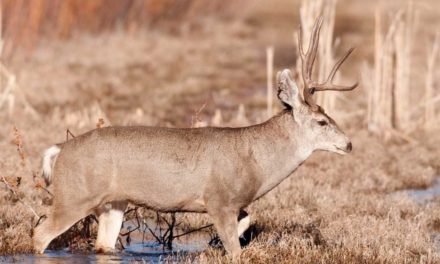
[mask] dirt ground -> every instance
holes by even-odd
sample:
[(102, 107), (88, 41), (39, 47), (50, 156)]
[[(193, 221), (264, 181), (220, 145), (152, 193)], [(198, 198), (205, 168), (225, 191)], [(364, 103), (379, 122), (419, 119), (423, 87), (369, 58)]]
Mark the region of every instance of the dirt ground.
[[(24, 201), (40, 215), (48, 211), (47, 193), (35, 184), (39, 182), (41, 155), (45, 148), (66, 139), (66, 128), (76, 136), (96, 127), (99, 118), (104, 118), (105, 125), (131, 125), (138, 124), (155, 126), (190, 127), (196, 118), (209, 123), (219, 108), (222, 112), (224, 125), (246, 125), (264, 121), (266, 103), (266, 47), (272, 45), (275, 49), (275, 70), (294, 67), (297, 54), (293, 34), (298, 24), (298, 1), (289, 2), (278, 0), (270, 4), (259, 1), (244, 10), (241, 15), (232, 17), (214, 16), (181, 22), (173, 28), (159, 27), (130, 34), (121, 30), (95, 35), (78, 33), (68, 41), (43, 40), (31, 57), (17, 56), (5, 65), (18, 77), (12, 112), (5, 107), (0, 113), (0, 173), (13, 185), (19, 176), (20, 183), (14, 195), (0, 182), (0, 256), (31, 252), (31, 229), (36, 220)], [(438, 200), (420, 204), (403, 194), (394, 194), (399, 190), (428, 187), (440, 173), (440, 131), (412, 132), (410, 140), (381, 137), (367, 132), (364, 112), (358, 115), (341, 115), (335, 119), (352, 139), (354, 151), (346, 157), (328, 153), (315, 153), (290, 177), (274, 190), (248, 208), (253, 223), (261, 232), (244, 250), (241, 259), (243, 263), (440, 263), (440, 246), (437, 234), (440, 230), (440, 208)], [(360, 66), (366, 61), (371, 63), (373, 51), (374, 5), (366, 7), (364, 1), (341, 1), (338, 5), (336, 20), (336, 34), (342, 41), (336, 52), (341, 54), (348, 46), (357, 46), (357, 51), (343, 70), (343, 80), (360, 79)], [(421, 13), (420, 42), (426, 43), (439, 22), (439, 5), (434, 1), (417, 1)], [(353, 112), (365, 106), (366, 87), (362, 85), (339, 102), (341, 112)], [(209, 249), (204, 252), (183, 257), (182, 262), (229, 262), (221, 250)], [(390, 14), (407, 1), (382, 1), (383, 9)], [(182, 218), (189, 225), (210, 221), (198, 216), (192, 215)], [(426, 44), (415, 45), (419, 59), (425, 58)], [(236, 120), (240, 103), (244, 106), (245, 119)]]

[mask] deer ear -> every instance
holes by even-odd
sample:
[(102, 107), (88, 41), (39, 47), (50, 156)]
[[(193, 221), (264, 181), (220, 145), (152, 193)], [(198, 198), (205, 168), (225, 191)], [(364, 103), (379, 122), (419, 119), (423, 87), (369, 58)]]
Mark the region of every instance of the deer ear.
[(297, 86), (292, 77), (291, 70), (286, 69), (281, 72), (277, 72), (277, 78), (278, 92), (277, 92), (279, 100), (288, 108), (298, 108), (302, 101), (299, 90)]

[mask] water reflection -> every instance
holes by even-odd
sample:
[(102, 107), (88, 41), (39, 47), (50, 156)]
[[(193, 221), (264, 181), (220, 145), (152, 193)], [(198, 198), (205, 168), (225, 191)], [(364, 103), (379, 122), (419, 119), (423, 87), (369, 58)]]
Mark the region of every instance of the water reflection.
[(201, 241), (188, 244), (173, 243), (173, 250), (164, 250), (162, 246), (154, 242), (150, 242), (140, 243), (142, 242), (133, 243), (123, 251), (118, 253), (105, 255), (106, 254), (79, 254), (71, 253), (66, 250), (46, 250), (45, 254), (41, 255), (20, 255), (0, 258), (0, 263), (30, 263), (41, 264), (66, 263), (95, 263), (99, 264), (104, 263), (108, 264), (119, 263), (146, 262), (147, 263), (159, 263), (166, 258), (170, 258), (175, 261), (177, 261), (186, 254), (203, 251), (207, 245), (207, 241)]
[(440, 196), (440, 178), (437, 178), (431, 187), (424, 189), (410, 189), (402, 191), (397, 192), (394, 194), (399, 194), (403, 193), (406, 194), (419, 204), (424, 204), (431, 201), (436, 198)]

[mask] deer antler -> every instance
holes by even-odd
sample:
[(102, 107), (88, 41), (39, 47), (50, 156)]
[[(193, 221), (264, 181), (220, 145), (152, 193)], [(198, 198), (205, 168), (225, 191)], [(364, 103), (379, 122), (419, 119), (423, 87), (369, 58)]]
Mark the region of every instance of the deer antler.
[(317, 55), (317, 51), (319, 42), (319, 35), (323, 20), (323, 16), (319, 16), (314, 25), (311, 34), (308, 48), (306, 53), (304, 53), (302, 44), (302, 40), (301, 25), (300, 27), (298, 37), (298, 41), (299, 53), (301, 58), (302, 66), (302, 76), (304, 84), (304, 89), (303, 91), (304, 99), (313, 111), (317, 111), (318, 107), (314, 101), (312, 97), (315, 91), (323, 91), (327, 90), (342, 91), (348, 91), (352, 90), (356, 88), (358, 84), (357, 82), (350, 86), (337, 85), (333, 84), (333, 80), (337, 71), (343, 63), (353, 51), (354, 48), (349, 49), (347, 53), (334, 65), (326, 80), (322, 83), (319, 83), (312, 80), (313, 66)]

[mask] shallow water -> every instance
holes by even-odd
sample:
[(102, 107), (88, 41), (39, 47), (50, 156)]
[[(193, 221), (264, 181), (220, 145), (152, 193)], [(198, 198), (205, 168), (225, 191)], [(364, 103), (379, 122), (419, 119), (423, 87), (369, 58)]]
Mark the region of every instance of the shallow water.
[(0, 263), (33, 263), (37, 264), (70, 263), (107, 263), (111, 264), (116, 263), (131, 263), (135, 262), (146, 263), (160, 263), (163, 259), (168, 258), (177, 261), (183, 256), (188, 253), (198, 252), (204, 250), (207, 246), (207, 241), (201, 241), (183, 244), (177, 243), (173, 243), (173, 250), (163, 250), (162, 246), (154, 242), (140, 242), (132, 243), (122, 251), (114, 254), (105, 255), (101, 254), (81, 254), (71, 253), (66, 250), (46, 250), (45, 254), (41, 255), (21, 255), (0, 257)]
[(440, 196), (440, 178), (437, 178), (432, 186), (428, 188), (424, 189), (410, 189), (402, 191), (396, 192), (399, 193), (404, 193), (406, 194), (413, 199), (418, 203), (424, 204), (430, 201), (436, 197)]

